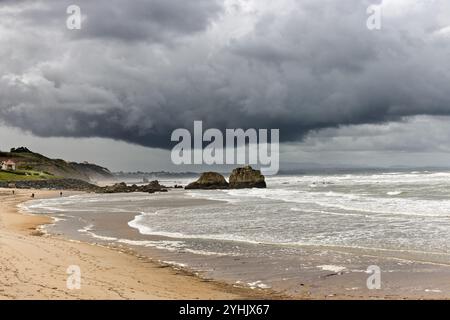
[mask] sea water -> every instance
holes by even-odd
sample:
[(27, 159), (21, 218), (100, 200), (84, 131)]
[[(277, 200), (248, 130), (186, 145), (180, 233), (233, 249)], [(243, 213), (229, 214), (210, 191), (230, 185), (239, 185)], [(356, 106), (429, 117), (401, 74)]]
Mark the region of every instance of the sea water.
[[(295, 175), (271, 177), (267, 179), (268, 189), (171, 191), (167, 194), (123, 194), (101, 195), (91, 194), (55, 199), (30, 201), (26, 205), (26, 209), (35, 213), (52, 213), (61, 220), (71, 220), (77, 231), (94, 239), (135, 246), (152, 247), (170, 252), (172, 262), (185, 266), (192, 265), (205, 271), (220, 270), (220, 263), (225, 264), (229, 276), (238, 274), (237, 282), (244, 281), (257, 287), (263, 287), (293, 273), (287, 271), (300, 267), (324, 270), (350, 268), (341, 264), (356, 262), (342, 256), (326, 254), (336, 249), (362, 256), (368, 254), (450, 265), (450, 173), (425, 171), (389, 172), (375, 172)], [(128, 218), (122, 223), (139, 233), (144, 238), (128, 238), (121, 234), (96, 230), (96, 222), (88, 217), (100, 215), (112, 217), (122, 214)], [(259, 270), (258, 261), (267, 268), (264, 282), (260, 281), (265, 270)], [(305, 256), (304, 248), (321, 248)], [(168, 205), (173, 197), (173, 202), (182, 201), (183, 205)], [(197, 205), (201, 199), (214, 200)], [(181, 256), (176, 253), (191, 254)], [(177, 181), (185, 184), (189, 181)]]

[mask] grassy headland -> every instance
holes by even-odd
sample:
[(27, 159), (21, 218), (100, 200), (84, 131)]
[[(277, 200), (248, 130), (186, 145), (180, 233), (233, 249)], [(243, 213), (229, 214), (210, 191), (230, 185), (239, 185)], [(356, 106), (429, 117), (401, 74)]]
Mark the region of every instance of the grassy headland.
[(24, 170), (8, 171), (0, 170), (0, 181), (30, 181), (41, 180), (56, 179), (60, 177), (58, 177), (44, 172), (29, 170)]
[(19, 148), (14, 148), (9, 152), (0, 152), (0, 162), (10, 160), (16, 163), (16, 170), (0, 171), (0, 181), (30, 181), (56, 179), (76, 179), (90, 182), (102, 180), (112, 180), (113, 176), (109, 170), (103, 167), (93, 164), (85, 162), (81, 163), (70, 162), (60, 159), (52, 159), (38, 153), (33, 152), (23, 146)]

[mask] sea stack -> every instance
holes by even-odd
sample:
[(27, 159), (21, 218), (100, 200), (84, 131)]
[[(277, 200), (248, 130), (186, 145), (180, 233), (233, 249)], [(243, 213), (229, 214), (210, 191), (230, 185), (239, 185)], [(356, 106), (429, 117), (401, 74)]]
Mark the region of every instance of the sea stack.
[(198, 180), (192, 183), (185, 187), (185, 189), (228, 189), (229, 185), (225, 179), (221, 174), (214, 172), (206, 172), (202, 174)]
[(266, 188), (266, 184), (264, 175), (262, 175), (260, 170), (255, 170), (250, 166), (246, 166), (242, 168), (237, 168), (233, 170), (229, 178), (229, 188), (232, 189), (255, 188)]

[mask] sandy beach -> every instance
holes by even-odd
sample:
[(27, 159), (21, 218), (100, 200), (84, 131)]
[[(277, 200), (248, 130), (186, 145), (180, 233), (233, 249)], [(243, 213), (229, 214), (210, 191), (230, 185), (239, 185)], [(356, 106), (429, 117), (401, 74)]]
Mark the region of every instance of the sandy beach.
[[(24, 214), (19, 212), (17, 204), (31, 199), (31, 193), (35, 193), (37, 199), (55, 197), (59, 197), (59, 191), (27, 190), (16, 190), (14, 196), (11, 189), (0, 189), (0, 299), (249, 299), (274, 298), (271, 294), (263, 290), (252, 290), (201, 279), (189, 273), (162, 265), (147, 258), (137, 256), (125, 249), (121, 250), (108, 248), (46, 235), (39, 231), (39, 225), (53, 223), (50, 217)], [(81, 268), (81, 290), (67, 290), (67, 268), (73, 264)], [(64, 192), (64, 196), (76, 194), (73, 192)]]

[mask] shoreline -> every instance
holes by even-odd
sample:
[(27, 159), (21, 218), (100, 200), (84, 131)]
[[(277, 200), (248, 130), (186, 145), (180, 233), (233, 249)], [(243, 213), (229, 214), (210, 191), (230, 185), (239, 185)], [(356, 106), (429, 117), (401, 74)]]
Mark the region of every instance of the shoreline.
[[(18, 205), (31, 199), (30, 194), (35, 192), (35, 199), (39, 199), (59, 197), (59, 191), (55, 191), (24, 189), (16, 190), (14, 196), (11, 189), (0, 189), (0, 246), (1, 250), (0, 261), (0, 299), (166, 299), (170, 300), (185, 299), (229, 300), (238, 299), (280, 299), (287, 298), (267, 290), (239, 287), (213, 280), (203, 279), (188, 271), (163, 264), (146, 257), (137, 254), (128, 248), (121, 249), (92, 244), (64, 238), (57, 235), (45, 235), (39, 230), (42, 226), (54, 223), (51, 216), (45, 215), (41, 216), (20, 212)], [(66, 285), (67, 277), (67, 268), (72, 265), (80, 266), (81, 273), (81, 290), (69, 290)], [(83, 192), (65, 191), (64, 195), (75, 195)]]
[[(11, 189), (0, 189), (0, 199), (5, 200), (0, 205), (0, 249), (8, 232), (15, 232), (14, 244), (32, 241), (42, 253), (33, 252), (35, 260), (44, 263), (49, 253), (60, 257), (51, 263), (52, 270), (56, 268), (63, 278), (59, 285), (64, 284), (65, 295), (52, 297), (58, 299), (219, 299), (227, 300), (238, 299), (269, 299), (306, 300), (328, 299), (335, 300), (394, 299), (448, 299), (450, 272), (450, 265), (433, 263), (373, 252), (332, 247), (300, 246), (285, 246), (281, 248), (268, 244), (239, 243), (240, 251), (253, 252), (250, 256), (199, 255), (192, 251), (168, 250), (155, 246), (155, 242), (176, 242), (185, 240), (165, 236), (147, 235), (128, 225), (135, 213), (106, 215), (102, 212), (114, 213), (107, 208), (97, 214), (80, 212), (69, 215), (52, 213), (50, 207), (35, 214), (20, 209), (18, 204), (30, 200), (31, 191), (36, 193), (36, 199), (59, 197), (59, 191), (26, 190), (16, 191), (15, 197), (11, 195)], [(74, 292), (66, 289), (64, 281), (67, 277), (61, 257), (66, 261), (73, 256), (85, 262), (89, 259), (95, 261), (94, 266), (88, 264), (89, 276), (104, 279), (91, 287), (89, 293)], [(174, 194), (153, 200), (153, 207), (184, 208), (188, 206), (196, 207), (210, 204), (216, 200), (185, 199)], [(380, 266), (383, 284), (382, 290), (370, 290), (365, 287), (368, 275), (365, 270), (371, 265)], [(272, 251), (272, 259), (262, 259), (253, 254), (266, 250)], [(0, 300), (6, 284), (0, 275)], [(23, 268), (36, 274), (36, 265), (27, 265)], [(65, 191), (64, 196), (86, 194), (83, 192)], [(0, 256), (0, 268), (4, 270), (7, 258)], [(220, 245), (233, 246), (235, 242), (224, 242)], [(154, 244), (144, 245), (136, 243), (149, 241)], [(27, 263), (22, 256), (17, 263)], [(68, 246), (65, 250), (55, 250), (61, 246)], [(78, 265), (71, 261), (64, 265)], [(124, 272), (133, 275), (130, 280)], [(45, 281), (52, 281), (47, 274)], [(42, 298), (35, 295), (29, 299)], [(253, 287), (258, 283), (265, 286)], [(4, 212), (5, 205), (9, 215)], [(84, 271), (86, 266), (79, 265)]]

